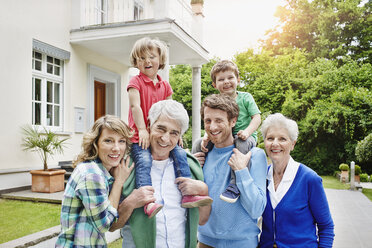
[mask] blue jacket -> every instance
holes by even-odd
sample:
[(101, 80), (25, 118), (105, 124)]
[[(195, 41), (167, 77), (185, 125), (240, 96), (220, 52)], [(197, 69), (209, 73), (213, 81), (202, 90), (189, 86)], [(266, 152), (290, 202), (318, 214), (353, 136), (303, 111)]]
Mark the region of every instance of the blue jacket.
[(294, 180), (288, 191), (273, 211), (269, 194), (267, 190), (267, 204), (263, 216), (262, 232), (259, 246), (260, 248), (273, 247), (274, 241), (278, 248), (292, 248), (332, 247), (334, 235), (334, 224), (330, 212), (326, 196), (323, 187), (321, 178), (312, 170), (301, 163)]

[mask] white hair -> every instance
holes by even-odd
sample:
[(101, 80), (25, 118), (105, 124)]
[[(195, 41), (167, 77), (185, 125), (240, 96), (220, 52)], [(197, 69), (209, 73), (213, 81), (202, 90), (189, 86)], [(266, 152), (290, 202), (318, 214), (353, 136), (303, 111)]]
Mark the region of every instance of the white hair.
[(276, 113), (268, 116), (263, 122), (261, 128), (261, 132), (264, 139), (265, 139), (267, 132), (269, 128), (274, 126), (277, 127), (285, 128), (287, 130), (289, 137), (292, 141), (297, 141), (298, 136), (299, 132), (297, 123), (293, 120), (286, 117), (282, 114), (280, 113)]
[(150, 122), (150, 127), (157, 121), (161, 114), (171, 119), (175, 120), (179, 123), (181, 130), (181, 135), (182, 135), (186, 132), (189, 127), (189, 117), (187, 112), (181, 103), (178, 102), (174, 100), (163, 100), (153, 104), (149, 111), (148, 118)]

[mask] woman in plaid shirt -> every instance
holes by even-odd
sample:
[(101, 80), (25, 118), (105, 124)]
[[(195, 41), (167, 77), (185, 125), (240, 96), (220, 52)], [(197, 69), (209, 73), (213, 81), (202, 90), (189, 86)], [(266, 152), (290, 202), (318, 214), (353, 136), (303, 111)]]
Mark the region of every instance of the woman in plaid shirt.
[(61, 213), (61, 230), (56, 243), (56, 247), (105, 247), (107, 246), (104, 234), (118, 218), (118, 214), (117, 210), (123, 185), (131, 172), (134, 166), (129, 166), (129, 159), (123, 158), (128, 154), (130, 145), (130, 139), (132, 134), (128, 126), (121, 120), (114, 116), (107, 115), (98, 119), (90, 130), (84, 135), (82, 145), (82, 150), (74, 164), (75, 168), (66, 186)]

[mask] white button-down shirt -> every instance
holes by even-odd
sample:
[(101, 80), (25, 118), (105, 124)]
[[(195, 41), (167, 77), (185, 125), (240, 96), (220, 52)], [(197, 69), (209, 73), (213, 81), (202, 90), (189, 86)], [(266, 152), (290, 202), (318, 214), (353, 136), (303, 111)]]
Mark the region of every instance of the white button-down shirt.
[(185, 236), (186, 214), (186, 209), (181, 207), (182, 195), (178, 188), (178, 186), (175, 182), (175, 173), (172, 159), (168, 159), (160, 161), (153, 160), (151, 171), (152, 184), (155, 190), (156, 203), (163, 204), (163, 208), (156, 216), (156, 226), (157, 230), (156, 237), (156, 247), (183, 248), (185, 247)]
[(300, 164), (298, 162), (294, 161), (292, 157), (290, 157), (288, 164), (286, 168), (282, 179), (278, 186), (276, 192), (275, 190), (273, 176), (273, 165), (271, 165), (269, 171), (267, 175), (267, 179), (269, 180), (268, 187), (271, 204), (274, 210), (281, 200), (285, 195), (291, 186), (293, 182)]

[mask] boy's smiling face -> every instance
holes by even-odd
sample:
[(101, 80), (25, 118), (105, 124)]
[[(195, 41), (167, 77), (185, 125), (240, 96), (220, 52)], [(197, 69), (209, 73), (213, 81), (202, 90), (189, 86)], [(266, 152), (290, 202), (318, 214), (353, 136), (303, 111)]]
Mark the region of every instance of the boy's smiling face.
[(152, 80), (155, 80), (156, 77), (159, 69), (160, 62), (160, 58), (159, 53), (157, 49), (153, 49), (151, 50), (150, 50), (149, 54), (145, 54), (141, 55), (141, 57), (137, 59), (137, 66), (140, 71)]
[(237, 85), (240, 81), (240, 78), (237, 78), (234, 72), (230, 70), (225, 70), (227, 71), (221, 71), (217, 73), (216, 74), (216, 81), (211, 84), (222, 94), (226, 94), (234, 98), (235, 98)]

